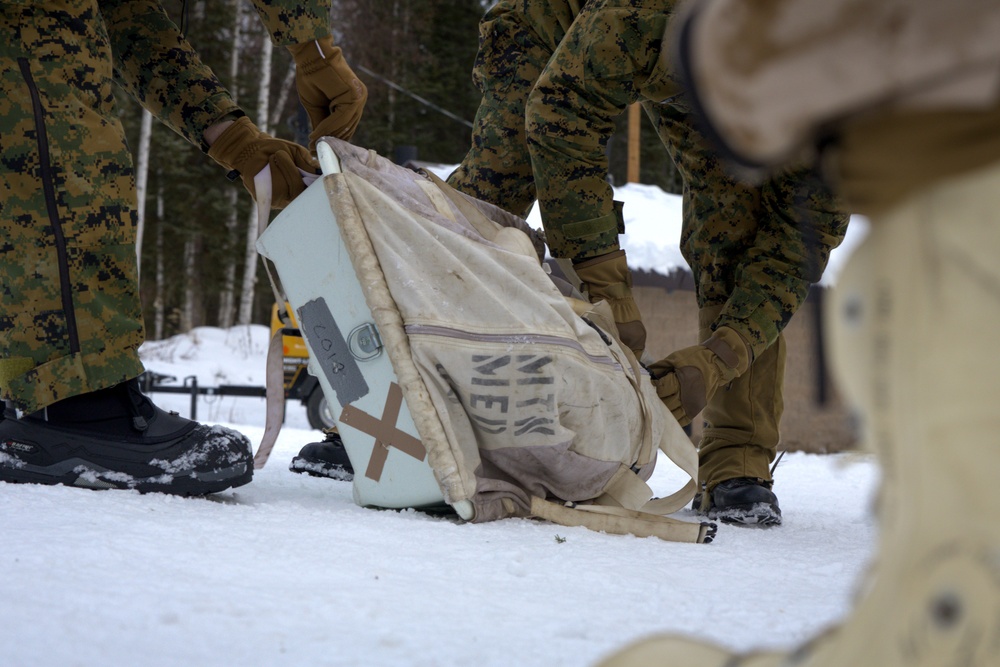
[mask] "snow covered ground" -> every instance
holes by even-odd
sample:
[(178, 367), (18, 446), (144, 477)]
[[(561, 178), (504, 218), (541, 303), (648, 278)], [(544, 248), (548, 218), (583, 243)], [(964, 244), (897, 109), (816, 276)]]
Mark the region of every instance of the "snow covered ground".
[[(608, 535), (521, 519), (474, 525), (411, 511), (375, 511), (354, 505), (349, 483), (292, 474), (286, 465), (301, 446), (320, 435), (308, 429), (304, 409), (290, 401), (288, 419), (270, 461), (250, 485), (205, 499), (26, 485), (0, 485), (0, 640), (3, 666), (175, 665), (588, 666), (630, 640), (661, 630), (687, 633), (739, 648), (794, 645), (848, 613), (855, 584), (870, 557), (877, 530), (869, 512), (878, 469), (866, 455), (786, 455), (778, 468), (776, 488), (786, 514), (784, 526), (766, 530), (721, 526), (715, 543), (695, 546)], [(147, 344), (142, 353), (149, 368), (179, 377), (197, 373), (200, 384), (253, 384), (262, 382), (266, 327), (196, 330), (189, 335)], [(258, 443), (263, 431), (263, 399), (227, 398), (200, 402), (199, 417), (237, 427)], [(672, 468), (664, 461), (652, 479), (653, 489), (677, 486)], [(158, 393), (156, 402), (188, 415), (188, 397)]]
[[(784, 526), (765, 530), (722, 526), (711, 545), (687, 545), (601, 534), (522, 519), (470, 526), (453, 519), (417, 513), (363, 509), (352, 502), (351, 484), (290, 473), (287, 463), (303, 444), (318, 439), (299, 404), (289, 401), (289, 416), (270, 461), (250, 485), (205, 499), (26, 485), (0, 485), (0, 663), (3, 667), (252, 665), (439, 666), (587, 666), (634, 639), (667, 630), (711, 639), (733, 648), (791, 647), (846, 615), (858, 580), (872, 554), (877, 530), (870, 513), (878, 467), (866, 455), (786, 455), (778, 469), (776, 487), (784, 512)], [(267, 329), (256, 325), (224, 331), (206, 328), (143, 346), (143, 359), (149, 368), (182, 379), (196, 374), (200, 385), (263, 384)], [(684, 265), (678, 249), (680, 202), (649, 186), (632, 185), (617, 189), (616, 198), (626, 200), (626, 246), (632, 267), (668, 272)], [(257, 444), (263, 433), (264, 406), (262, 398), (201, 398), (198, 418), (239, 428)], [(651, 479), (654, 490), (677, 488), (674, 472), (665, 460)], [(861, 220), (831, 262), (831, 276), (865, 229)], [(189, 414), (189, 397), (158, 393), (158, 404)]]

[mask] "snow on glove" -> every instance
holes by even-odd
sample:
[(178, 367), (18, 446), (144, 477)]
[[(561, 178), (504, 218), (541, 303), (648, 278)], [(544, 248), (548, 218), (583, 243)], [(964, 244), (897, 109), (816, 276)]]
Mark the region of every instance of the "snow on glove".
[(307, 149), (295, 143), (273, 137), (261, 131), (246, 117), (241, 117), (226, 129), (210, 147), (208, 155), (225, 168), (237, 171), (246, 188), (256, 201), (254, 178), (266, 165), (270, 165), (272, 183), (271, 206), (277, 209), (284, 208), (306, 188), (303, 172), (310, 174), (318, 173), (317, 165)]
[(296, 86), (299, 98), (309, 117), (313, 130), (310, 136), (310, 148), (314, 148), (317, 140), (324, 136), (332, 136), (348, 141), (353, 135), (359, 123), (367, 97), (367, 89), (350, 68), (339, 47), (334, 46), (332, 37), (328, 36), (318, 40), (292, 45), (288, 47), (296, 63)]
[(583, 283), (583, 289), (587, 292), (592, 303), (602, 300), (607, 301), (612, 311), (621, 341), (632, 350), (637, 359), (641, 359), (646, 340), (646, 331), (631, 291), (631, 275), (628, 268), (624, 250), (619, 250), (574, 264), (573, 268)]
[(732, 329), (721, 325), (703, 344), (682, 349), (649, 366), (658, 396), (672, 413), (681, 426), (686, 426), (704, 407), (718, 389), (746, 372), (750, 364), (750, 350), (742, 336)]

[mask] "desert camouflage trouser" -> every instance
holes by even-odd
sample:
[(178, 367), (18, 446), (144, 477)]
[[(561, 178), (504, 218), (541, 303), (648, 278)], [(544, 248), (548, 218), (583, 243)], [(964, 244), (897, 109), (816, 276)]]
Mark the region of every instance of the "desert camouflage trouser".
[(136, 262), (135, 188), (131, 156), (114, 109), (112, 93), (112, 62), (107, 33), (94, 0), (17, 4), (0, 3), (0, 178), (0, 383), (4, 398), (12, 399), (22, 410), (34, 410), (63, 398), (115, 384), (143, 372), (137, 353), (143, 334)]
[[(732, 476), (770, 477), (768, 467), (778, 444), (783, 357), (777, 347), (779, 335), (826, 267), (830, 251), (842, 241), (849, 220), (829, 191), (811, 172), (799, 171), (776, 177), (756, 187), (731, 179), (697, 131), (660, 48), (674, 2), (670, 0), (593, 0), (581, 9), (579, 3), (556, 0), (502, 0), (484, 17), (474, 78), (483, 94), (470, 151), (449, 181), (454, 187), (519, 215), (526, 215), (537, 193), (551, 253), (558, 257), (589, 258), (618, 248), (619, 221), (606, 175), (605, 147), (616, 117), (631, 103), (641, 101), (685, 181), (681, 249), (693, 272), (699, 309), (716, 313), (710, 329), (726, 323), (749, 340), (755, 357), (764, 361), (734, 393), (719, 392), (704, 414), (712, 419), (702, 443), (702, 464), (710, 485)], [(736, 410), (735, 394), (746, 396), (749, 403)]]

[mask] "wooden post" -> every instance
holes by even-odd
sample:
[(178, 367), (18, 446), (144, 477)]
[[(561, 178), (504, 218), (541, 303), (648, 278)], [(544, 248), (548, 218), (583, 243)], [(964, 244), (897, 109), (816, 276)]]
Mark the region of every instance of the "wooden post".
[(629, 106), (628, 113), (628, 145), (627, 182), (631, 183), (634, 182), (638, 183), (640, 179), (640, 136), (641, 106), (638, 102)]

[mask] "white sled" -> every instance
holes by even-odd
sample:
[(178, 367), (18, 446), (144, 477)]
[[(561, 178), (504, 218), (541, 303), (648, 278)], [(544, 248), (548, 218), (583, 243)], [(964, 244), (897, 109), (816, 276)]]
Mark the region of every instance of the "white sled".
[[(414, 424), (348, 254), (321, 177), (276, 217), (257, 241), (257, 250), (277, 267), (284, 292), (295, 311), (309, 354), (309, 372), (316, 376), (333, 411), (343, 443), (355, 470), (353, 491), (357, 505), (387, 508), (433, 508), (447, 505), (428, 461), (427, 454)], [(326, 144), (321, 142), (318, 147), (324, 174), (339, 173), (339, 161)], [(455, 507), (461, 516), (467, 508)]]
[[(620, 340), (608, 305), (564, 297), (541, 265), (544, 246), (523, 220), (458, 192), (430, 174), (416, 174), (362, 148), (327, 137), (316, 145), (325, 175), (306, 189), (261, 235), (256, 248), (278, 271), (282, 295), (292, 306), (310, 356), (310, 367), (329, 402), (354, 471), (354, 499), (361, 506), (426, 509), (451, 506), (463, 519), (480, 523), (509, 517), (535, 517), (601, 531), (692, 542), (710, 541), (715, 527), (668, 518), (692, 498), (698, 458), (688, 438), (658, 398), (647, 374)], [(684, 488), (657, 499), (647, 484), (660, 450), (689, 475)]]

